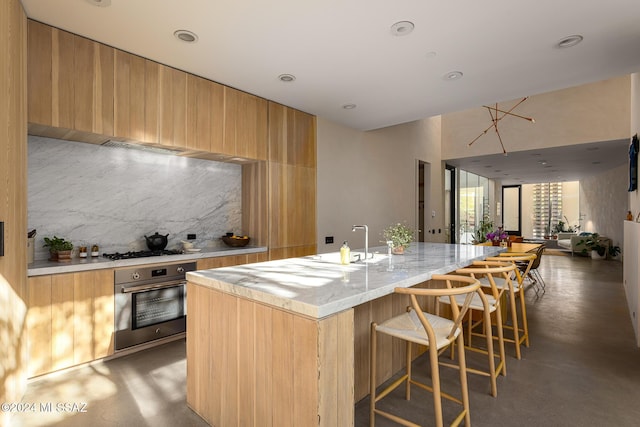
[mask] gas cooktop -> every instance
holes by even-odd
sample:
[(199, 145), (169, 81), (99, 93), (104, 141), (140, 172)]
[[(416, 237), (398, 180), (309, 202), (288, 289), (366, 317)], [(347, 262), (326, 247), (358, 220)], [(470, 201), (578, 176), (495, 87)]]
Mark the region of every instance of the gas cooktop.
[(164, 250), (152, 251), (131, 251), (123, 253), (118, 252), (109, 254), (104, 252), (103, 257), (109, 258), (111, 260), (118, 260), (140, 258), (157, 256), (172, 255), (182, 254), (182, 252), (177, 250)]

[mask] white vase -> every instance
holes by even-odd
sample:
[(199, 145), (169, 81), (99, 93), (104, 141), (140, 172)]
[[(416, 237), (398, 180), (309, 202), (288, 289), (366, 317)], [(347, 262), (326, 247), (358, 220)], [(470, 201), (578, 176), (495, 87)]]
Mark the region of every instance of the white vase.
[(591, 253), (591, 258), (594, 260), (601, 260), (606, 258), (606, 251), (604, 255), (600, 256), (596, 250), (592, 250)]

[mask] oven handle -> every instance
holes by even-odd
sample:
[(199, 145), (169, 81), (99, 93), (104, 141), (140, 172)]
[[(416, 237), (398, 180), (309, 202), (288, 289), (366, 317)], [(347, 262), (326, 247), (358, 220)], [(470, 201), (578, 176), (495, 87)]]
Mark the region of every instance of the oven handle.
[(122, 293), (126, 293), (141, 292), (150, 290), (154, 290), (172, 287), (175, 287), (181, 285), (186, 285), (186, 281), (182, 280), (175, 281), (165, 282), (155, 284), (139, 285), (141, 286), (123, 287), (121, 290)]

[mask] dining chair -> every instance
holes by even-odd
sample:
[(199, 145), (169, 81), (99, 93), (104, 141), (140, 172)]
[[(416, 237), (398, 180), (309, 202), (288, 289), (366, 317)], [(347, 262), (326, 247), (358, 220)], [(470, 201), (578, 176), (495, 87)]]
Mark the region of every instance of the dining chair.
[[(470, 305), (474, 295), (481, 291), (479, 282), (473, 278), (456, 275), (434, 275), (431, 280), (435, 283), (443, 282), (445, 287), (436, 289), (414, 288), (397, 288), (393, 291), (398, 294), (409, 295), (411, 303), (406, 312), (378, 324), (374, 322), (371, 324), (370, 347), (370, 427), (375, 426), (375, 416), (379, 415), (406, 426), (418, 426), (414, 422), (376, 406), (378, 403), (401, 384), (405, 383), (405, 399), (410, 401), (412, 384), (433, 394), (435, 426), (443, 426), (443, 414), (442, 399), (444, 398), (463, 406), (451, 425), (459, 425), (463, 420), (466, 426), (470, 426), (469, 400), (462, 328), (462, 320)], [(379, 332), (406, 341), (406, 370), (404, 374), (376, 395), (376, 376), (377, 336)], [(460, 388), (460, 398), (456, 397), (441, 390), (439, 367), (439, 355), (454, 344), (458, 349), (458, 364)], [(417, 381), (412, 375), (412, 344), (426, 345), (431, 373), (431, 385)], [(450, 319), (423, 311), (416, 297), (424, 297), (447, 298), (451, 303), (452, 318)], [(460, 298), (464, 302), (459, 306), (454, 298)]]

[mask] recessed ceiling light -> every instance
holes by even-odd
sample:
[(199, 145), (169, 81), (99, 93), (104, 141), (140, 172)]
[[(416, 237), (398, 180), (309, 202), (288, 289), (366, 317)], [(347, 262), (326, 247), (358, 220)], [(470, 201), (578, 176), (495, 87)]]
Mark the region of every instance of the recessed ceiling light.
[(296, 80), (296, 78), (294, 75), (290, 74), (282, 74), (278, 76), (278, 78), (279, 80), (286, 83), (292, 82)]
[(356, 108), (356, 104), (351, 103), (349, 104), (345, 104), (341, 107), (344, 109), (351, 110), (349, 109), (354, 109)]
[(557, 48), (567, 48), (572, 47), (578, 44), (583, 41), (583, 36), (579, 35), (571, 35), (560, 40), (556, 45)]
[(452, 71), (450, 72), (445, 74), (443, 77), (444, 80), (451, 81), (458, 80), (463, 77), (463, 73), (459, 71)]
[(111, 0), (85, 0), (89, 3), (96, 6), (103, 7), (107, 7), (111, 5)]
[(391, 33), (396, 36), (404, 36), (409, 34), (413, 31), (415, 26), (412, 22), (408, 21), (401, 21), (394, 23), (391, 27)]
[(194, 33), (190, 31), (186, 30), (177, 30), (174, 32), (174, 36), (179, 40), (186, 43), (194, 43), (198, 41), (198, 36)]

